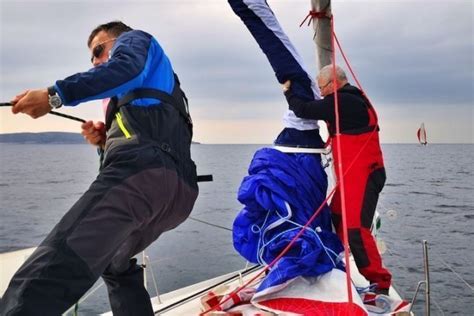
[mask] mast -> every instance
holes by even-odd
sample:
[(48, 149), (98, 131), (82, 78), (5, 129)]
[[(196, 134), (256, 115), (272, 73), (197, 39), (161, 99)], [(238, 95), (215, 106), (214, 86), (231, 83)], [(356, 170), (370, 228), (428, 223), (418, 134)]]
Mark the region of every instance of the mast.
[[(316, 45), (317, 55), (317, 61), (320, 69), (327, 65), (331, 64), (331, 57), (332, 53), (331, 44), (331, 27), (329, 18), (314, 18), (313, 21), (314, 36), (313, 38)], [(311, 0), (312, 10), (314, 12), (325, 12), (324, 16), (329, 17), (332, 15), (331, 11), (331, 7), (330, 0)]]

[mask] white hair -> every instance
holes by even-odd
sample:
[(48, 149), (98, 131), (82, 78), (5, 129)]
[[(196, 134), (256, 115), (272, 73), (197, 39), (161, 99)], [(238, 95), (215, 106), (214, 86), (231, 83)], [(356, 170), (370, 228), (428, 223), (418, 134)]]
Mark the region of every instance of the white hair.
[[(327, 81), (333, 80), (333, 65), (331, 64), (323, 67), (320, 71), (317, 77), (319, 80), (319, 78), (323, 79)], [(347, 81), (347, 78), (345, 73), (343, 69), (340, 67), (336, 65), (336, 80), (339, 82), (343, 82)]]

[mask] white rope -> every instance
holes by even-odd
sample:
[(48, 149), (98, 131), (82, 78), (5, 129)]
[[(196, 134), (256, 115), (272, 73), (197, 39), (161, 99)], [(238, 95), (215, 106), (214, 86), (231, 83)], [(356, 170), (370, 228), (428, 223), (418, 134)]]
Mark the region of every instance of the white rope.
[(247, 270), (250, 265), (250, 262), (248, 261), (247, 260), (244, 268), (242, 271), (239, 271), (239, 285), (242, 286), (244, 285), (244, 282), (242, 272), (243, 271)]
[(232, 229), (222, 226), (215, 224), (202, 220), (196, 218), (191, 216), (190, 216), (187, 218), (204, 224), (218, 228), (229, 231), (232, 231)]
[(447, 263), (440, 257), (442, 256), (436, 255), (435, 258), (436, 258), (444, 264), (446, 268), (447, 268), (462, 282), (472, 291), (474, 292), (474, 288), (458, 273)]
[[(431, 296), (431, 302), (433, 302), (433, 303), (441, 313), (444, 316), (445, 314), (443, 310), (442, 310), (440, 306), (435, 299)], [(391, 251), (389, 247), (387, 247), (389, 254), (395, 257), (396, 256), (401, 257), (400, 255)], [(403, 267), (404, 267), (406, 271), (410, 271), (409, 270), (406, 265), (403, 264), (401, 260), (398, 260), (398, 264), (399, 264)], [(403, 290), (402, 292), (403, 297), (406, 297), (406, 295)], [(399, 290), (400, 292), (400, 289), (398, 289)]]
[[(437, 259), (449, 270), (462, 282), (473, 292), (474, 292), (474, 289), (472, 285), (471, 285), (457, 272), (445, 261), (441, 258), (441, 255), (434, 253), (431, 254), (436, 256), (434, 257)], [(379, 201), (378, 204), (379, 204), (379, 208), (386, 210), (385, 214), (390, 214), (387, 212), (389, 212), (388, 208)]]
[(152, 280), (155, 290), (158, 301), (161, 305), (162, 302), (161, 301), (160, 295), (155, 277), (154, 272), (149, 256), (145, 256), (145, 258), (147, 266), (148, 267), (151, 269), (149, 270), (152, 277)]
[(437, 302), (438, 301), (436, 301), (431, 298), (431, 300), (437, 308), (441, 313), (443, 316), (445, 315), (444, 311), (443, 311)]

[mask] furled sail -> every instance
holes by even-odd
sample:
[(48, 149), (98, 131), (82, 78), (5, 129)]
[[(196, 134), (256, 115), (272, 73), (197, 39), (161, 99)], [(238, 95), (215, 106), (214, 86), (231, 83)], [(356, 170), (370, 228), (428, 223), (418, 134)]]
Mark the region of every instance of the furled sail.
[[(256, 152), (249, 168), (249, 175), (245, 177), (240, 187), (238, 199), (246, 207), (237, 215), (234, 225), (234, 245), (238, 252), (250, 262), (265, 264), (272, 262), (305, 224), (315, 211), (325, 200), (327, 188), (327, 178), (318, 155), (304, 153), (298, 154), (286, 154), (274, 149), (264, 148)], [(229, 3), (236, 14), (243, 22), (263, 51), (275, 72), (278, 82), (282, 83), (291, 78), (293, 88), (300, 95), (308, 100), (319, 99), (312, 76), (305, 70), (300, 56), (282, 29), (272, 11), (265, 0), (229, 0)], [(321, 213), (305, 231), (290, 253), (282, 258), (271, 270), (259, 290), (283, 283), (299, 275), (316, 276), (335, 268), (344, 269), (338, 257), (342, 246), (336, 235), (332, 232), (329, 207), (324, 203)]]
[(427, 145), (427, 140), (425, 127), (423, 122), (417, 132), (417, 135), (419, 143), (423, 145)]
[[(320, 155), (308, 150), (303, 135), (320, 138), (316, 130), (296, 129), (287, 124), (286, 129), (295, 132), (298, 137), (292, 137), (294, 147), (303, 150), (290, 152), (276, 140), (274, 148), (263, 148), (257, 151), (251, 161), (247, 176), (243, 179), (238, 192), (238, 200), (244, 205), (233, 222), (233, 241), (235, 249), (249, 262), (258, 263), (265, 267), (266, 275), (260, 280), (229, 294), (227, 300), (219, 301), (215, 309), (233, 311), (233, 306), (222, 307), (229, 300), (237, 301), (246, 300), (251, 307), (280, 314), (317, 315), (369, 315), (361, 297), (357, 295), (352, 298), (348, 295), (357, 291), (354, 284), (349, 279), (341, 253), (344, 249), (342, 243), (332, 230), (330, 210), (326, 198), (328, 183), (326, 173), (322, 165)], [(233, 11), (240, 18), (263, 52), (275, 73), (277, 81), (281, 84), (291, 79), (291, 90), (303, 100), (321, 99), (311, 75), (306, 71), (301, 58), (283, 30), (266, 0), (228, 0)], [(331, 23), (330, 0), (311, 0), (312, 8), (305, 20), (310, 17), (314, 26), (319, 64), (319, 68), (331, 64)], [(244, 292), (238, 296), (241, 289), (249, 291), (248, 287), (254, 287), (253, 291)]]
[[(329, 273), (345, 276), (343, 259), (339, 256), (343, 249), (342, 243), (332, 230), (330, 210), (325, 201), (328, 183), (326, 174), (322, 166), (320, 155), (307, 152), (293, 153), (282, 152), (274, 148), (262, 148), (256, 152), (251, 162), (248, 175), (243, 179), (237, 197), (244, 207), (237, 215), (233, 225), (233, 239), (235, 249), (248, 261), (270, 267), (267, 274), (257, 288), (251, 303), (255, 306), (280, 313), (284, 311), (305, 314), (304, 305), (319, 310), (333, 309), (335, 300), (338, 306), (346, 306), (347, 300), (343, 291), (339, 291), (329, 299), (316, 296), (322, 293), (314, 290), (314, 285), (307, 288), (301, 285), (314, 284), (320, 277)], [(228, 0), (234, 12), (242, 21), (256, 41), (272, 67), (279, 84), (291, 79), (292, 89), (302, 98), (308, 100), (321, 99), (312, 77), (305, 69), (300, 56), (284, 32), (266, 0)], [(295, 287), (303, 290), (288, 296), (286, 291), (294, 288), (302, 279), (303, 283)], [(296, 236), (297, 238), (287, 253), (279, 255)], [(355, 309), (364, 315), (361, 299)], [(344, 284), (338, 279), (331, 278), (332, 284)], [(318, 210), (317, 216), (312, 215)]]

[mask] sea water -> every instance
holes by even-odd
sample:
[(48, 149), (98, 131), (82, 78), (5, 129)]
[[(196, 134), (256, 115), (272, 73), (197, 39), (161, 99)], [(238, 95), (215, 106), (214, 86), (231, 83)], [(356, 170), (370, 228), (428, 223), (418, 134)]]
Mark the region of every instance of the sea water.
[[(411, 300), (419, 280), (423, 280), (423, 263), (422, 240), (428, 240), (431, 278), (432, 315), (471, 315), (474, 304), (474, 268), (474, 238), (474, 145), (429, 145), (425, 147), (412, 144), (391, 144), (383, 146), (387, 175), (387, 183), (381, 195), (378, 207), (382, 220), (380, 236), (387, 246), (383, 263), (392, 271), (394, 284), (402, 296)], [(146, 251), (159, 291), (163, 293), (244, 267), (245, 262), (233, 249), (231, 229), (234, 217), (242, 207), (236, 198), (237, 191), (254, 153), (265, 145), (193, 145), (192, 153), (200, 174), (213, 174), (214, 182), (200, 183), (200, 194), (190, 218), (176, 229), (163, 235)], [(0, 144), (0, 252), (12, 251), (37, 245), (88, 187), (97, 175), (98, 161), (94, 148), (87, 145)], [(110, 310), (105, 285), (101, 287), (79, 306), (79, 315), (93, 315)], [(151, 296), (157, 295), (150, 273), (147, 285)], [(415, 307), (415, 312), (422, 315), (424, 302), (422, 295)], [(194, 219), (210, 223), (205, 224)]]

